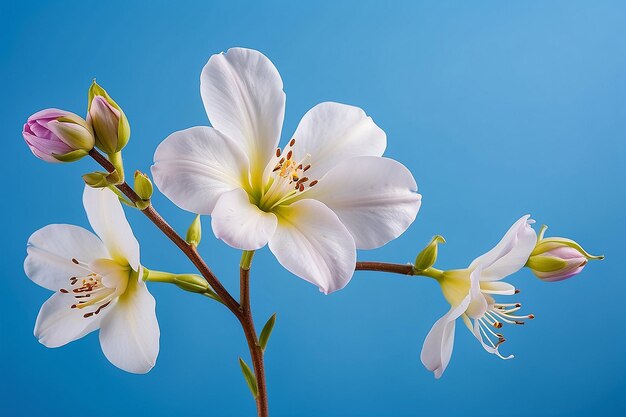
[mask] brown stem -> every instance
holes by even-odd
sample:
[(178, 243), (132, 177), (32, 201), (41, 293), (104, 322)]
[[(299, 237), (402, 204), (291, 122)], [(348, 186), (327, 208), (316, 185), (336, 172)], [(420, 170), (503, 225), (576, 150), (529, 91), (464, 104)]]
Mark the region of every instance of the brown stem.
[(357, 262), (355, 270), (363, 270), (393, 273), (407, 275), (415, 275), (413, 267), (411, 264), (399, 264), (379, 262)]
[[(226, 306), (237, 316), (241, 314), (238, 303), (223, 286), (199, 254), (194, 246), (187, 243), (163, 218), (151, 205), (140, 211), (153, 222), (192, 262), (214, 290)], [(89, 153), (91, 157), (109, 172), (113, 172), (115, 168), (107, 159), (94, 148)], [(134, 203), (141, 200), (132, 188), (125, 181), (116, 187)]]
[(249, 284), (250, 268), (240, 267), (240, 308), (243, 316), (240, 319), (248, 345), (251, 357), (257, 384), (257, 394), (256, 401), (258, 417), (269, 417), (267, 390), (264, 367), (264, 353), (259, 344), (255, 328), (250, 305)]
[[(213, 273), (197, 251), (196, 247), (187, 243), (160, 215), (151, 205), (141, 211), (189, 258), (223, 302), (233, 313), (241, 324), (247, 341), (251, 356), (258, 387), (258, 394), (256, 398), (258, 417), (269, 417), (266, 383), (263, 360), (263, 352), (259, 345), (250, 307), (249, 286), (249, 269), (241, 271), (241, 305), (236, 301)], [(91, 157), (109, 172), (113, 172), (115, 168), (108, 159), (101, 154), (94, 148), (89, 153)], [(116, 187), (134, 203), (141, 199), (127, 183), (123, 182)]]

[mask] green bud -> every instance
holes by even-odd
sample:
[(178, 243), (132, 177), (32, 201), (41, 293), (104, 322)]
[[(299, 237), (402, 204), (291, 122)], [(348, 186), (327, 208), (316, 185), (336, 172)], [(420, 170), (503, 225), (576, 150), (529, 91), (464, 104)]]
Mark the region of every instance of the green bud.
[(139, 171), (135, 171), (134, 189), (137, 194), (142, 200), (146, 201), (150, 200), (153, 193), (153, 186), (151, 181), (147, 175)]
[(109, 182), (107, 179), (109, 173), (105, 172), (94, 172), (83, 175), (82, 177), (86, 185), (92, 188), (104, 188), (109, 186)]
[(191, 245), (196, 247), (200, 244), (202, 232), (201, 231), (201, 226), (200, 215), (197, 215), (189, 227), (186, 234), (186, 241)]
[(438, 253), (438, 243), (445, 243), (445, 239), (439, 235), (435, 235), (432, 239), (428, 245), (418, 254), (415, 260), (414, 267), (415, 271), (422, 271), (426, 270), (434, 265), (437, 259)]
[(190, 274), (180, 274), (174, 276), (173, 283), (182, 289), (186, 291), (198, 293), (202, 293), (206, 292), (209, 287), (208, 282), (202, 277), (198, 275)]
[(97, 84), (94, 80), (89, 90), (88, 97), (88, 113), (87, 120), (93, 128), (95, 136), (95, 146), (107, 154), (111, 154), (121, 151), (126, 145), (130, 137), (130, 128), (128, 120), (120, 106), (114, 101), (102, 87)]

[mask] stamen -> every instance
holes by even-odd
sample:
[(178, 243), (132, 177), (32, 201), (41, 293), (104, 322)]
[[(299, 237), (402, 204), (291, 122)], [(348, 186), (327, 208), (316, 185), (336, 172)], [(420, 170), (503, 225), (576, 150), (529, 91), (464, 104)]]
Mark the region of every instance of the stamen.
[(289, 141), (289, 146), (292, 147), (294, 146), (296, 141), (295, 138), (292, 138), (290, 142)]
[(311, 187), (315, 186), (318, 182), (318, 180), (316, 180), (312, 181), (309, 185), (309, 187)]
[(277, 158), (281, 156), (281, 150), (282, 149), (278, 148), (276, 150), (276, 156)]

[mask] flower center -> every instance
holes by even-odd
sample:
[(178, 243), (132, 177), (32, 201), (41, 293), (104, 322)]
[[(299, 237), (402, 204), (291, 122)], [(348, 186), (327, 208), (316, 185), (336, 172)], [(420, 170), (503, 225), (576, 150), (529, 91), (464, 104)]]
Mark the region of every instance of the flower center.
[(270, 162), (270, 166), (273, 167), (267, 183), (264, 188), (264, 191), (259, 201), (258, 205), (261, 210), (268, 212), (280, 205), (287, 205), (293, 201), (299, 195), (317, 184), (319, 180), (312, 180), (306, 176), (306, 172), (310, 169), (311, 165), (306, 163), (307, 155), (299, 161), (294, 160), (294, 154), (293, 149), (296, 142), (294, 137), (283, 151), (279, 148), (276, 149), (275, 155)]
[(64, 294), (71, 294), (77, 302), (71, 305), (72, 309), (76, 308), (81, 310), (87, 308), (90, 310), (83, 314), (84, 319), (98, 314), (111, 303), (116, 294), (116, 289), (107, 287), (102, 282), (102, 277), (98, 274), (90, 270), (85, 263), (80, 262), (73, 258), (72, 262), (78, 265), (83, 266), (88, 273), (84, 276), (78, 277), (74, 276), (69, 278), (69, 289), (63, 288), (58, 291)]

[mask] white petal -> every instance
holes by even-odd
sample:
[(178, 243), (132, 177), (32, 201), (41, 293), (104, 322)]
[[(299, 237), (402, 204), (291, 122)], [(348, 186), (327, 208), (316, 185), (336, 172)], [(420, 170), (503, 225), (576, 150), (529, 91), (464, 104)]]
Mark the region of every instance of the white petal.
[(71, 305), (76, 304), (76, 299), (71, 295), (57, 292), (52, 296), (42, 305), (35, 324), (34, 334), (44, 346), (51, 348), (62, 346), (70, 342), (78, 339), (98, 328), (103, 317), (107, 313), (106, 309), (99, 314), (87, 318), (83, 317), (85, 312), (77, 308), (71, 308)]
[(179, 207), (198, 214), (210, 214), (219, 198), (223, 193), (234, 189), (248, 183), (248, 176), (249, 166), (248, 159), (239, 145), (211, 127), (194, 127), (189, 129), (175, 132), (166, 138), (158, 147), (155, 153), (152, 171), (155, 183), (161, 192)]
[(396, 238), (404, 232), (414, 220), (421, 205), (421, 195), (416, 192), (417, 185), (410, 171), (400, 163), (392, 159), (369, 156), (363, 156), (345, 160), (330, 170), (317, 184), (304, 194), (305, 198), (313, 198), (321, 201), (334, 211), (353, 236), (358, 249), (371, 249), (379, 247)]
[(469, 268), (471, 269), (480, 265), (483, 270), (480, 279), (482, 281), (492, 281), (501, 279), (516, 272), (524, 266), (536, 244), (537, 237), (535, 232), (530, 225), (532, 222), (529, 215), (525, 215), (516, 222), (507, 232), (498, 244), (488, 252), (473, 261)]
[(143, 281), (129, 280), (127, 290), (119, 299), (115, 307), (105, 318), (101, 323), (100, 338), (101, 347), (108, 360), (116, 366), (128, 372), (135, 373), (147, 373), (155, 364), (159, 349), (159, 342), (160, 332), (155, 311), (155, 300), (146, 287)]
[(278, 212), (278, 226), (275, 233), (269, 241), (269, 248), (285, 268), (296, 275), (318, 286), (323, 293), (328, 294), (344, 287), (349, 281), (353, 274), (356, 263), (356, 250), (354, 241), (349, 232), (334, 213), (320, 201), (306, 199), (294, 203)]
[(440, 378), (449, 363), (453, 349), (455, 328), (455, 320), (463, 314), (470, 301), (469, 295), (457, 306), (453, 306), (450, 310), (433, 325), (426, 338), (423, 345), (420, 357), (422, 362), (426, 368), (434, 373), (435, 378)]
[(485, 295), (481, 292), (480, 279), (482, 271), (480, 265), (470, 273), (470, 289), (469, 294), (470, 298), (470, 302), (466, 310), (466, 313), (469, 317), (474, 318), (482, 317), (488, 309), (488, 303)]
[(211, 223), (213, 231), (216, 237), (222, 240), (232, 247), (244, 250), (255, 250), (265, 246), (277, 228), (277, 220), (276, 215), (262, 211), (256, 206), (250, 203), (247, 193), (241, 189), (236, 189), (222, 195), (218, 201), (211, 215)]
[(101, 238), (108, 250), (112, 258), (122, 263), (127, 262), (134, 270), (138, 270), (140, 258), (139, 255), (139, 245), (126, 218), (118, 198), (112, 191), (106, 188), (102, 189), (95, 189), (86, 185), (83, 196), (83, 203), (90, 223), (95, 232)]
[(311, 168), (307, 172), (307, 176), (313, 179), (319, 179), (335, 165), (346, 159), (358, 156), (382, 156), (386, 146), (386, 135), (362, 109), (353, 106), (332, 102), (325, 102), (317, 105), (308, 111), (301, 120), (293, 136), (297, 140), (294, 151), (297, 161), (309, 154), (310, 156), (305, 162), (311, 164)]
[(515, 292), (515, 287), (508, 283), (501, 281), (484, 281), (480, 283), (481, 292), (489, 294), (504, 295), (513, 295)]
[(76, 264), (71, 259), (79, 260), (84, 263), (88, 263), (95, 259), (109, 257), (107, 249), (97, 236), (81, 227), (63, 224), (53, 224), (40, 229), (31, 235), (27, 244), (27, 256), (24, 263), (25, 274), (37, 284), (52, 291), (58, 290), (68, 285), (70, 277), (87, 275), (85, 268)]
[(284, 117), (285, 103), (282, 80), (277, 70), (269, 59), (256, 50), (240, 48), (231, 48), (225, 53), (213, 55), (203, 69), (201, 76), (201, 95), (207, 114), (212, 126), (242, 146), (249, 157), (252, 167), (252, 172), (259, 178), (273, 153), (278, 143)]
[(474, 322), (472, 332), (479, 341), (484, 349), (488, 352), (496, 355), (500, 358), (506, 360), (514, 358), (514, 355), (504, 356), (500, 354), (498, 347), (486, 344), (484, 340), (484, 337), (480, 330), (480, 326), (479, 321), (475, 319)]

